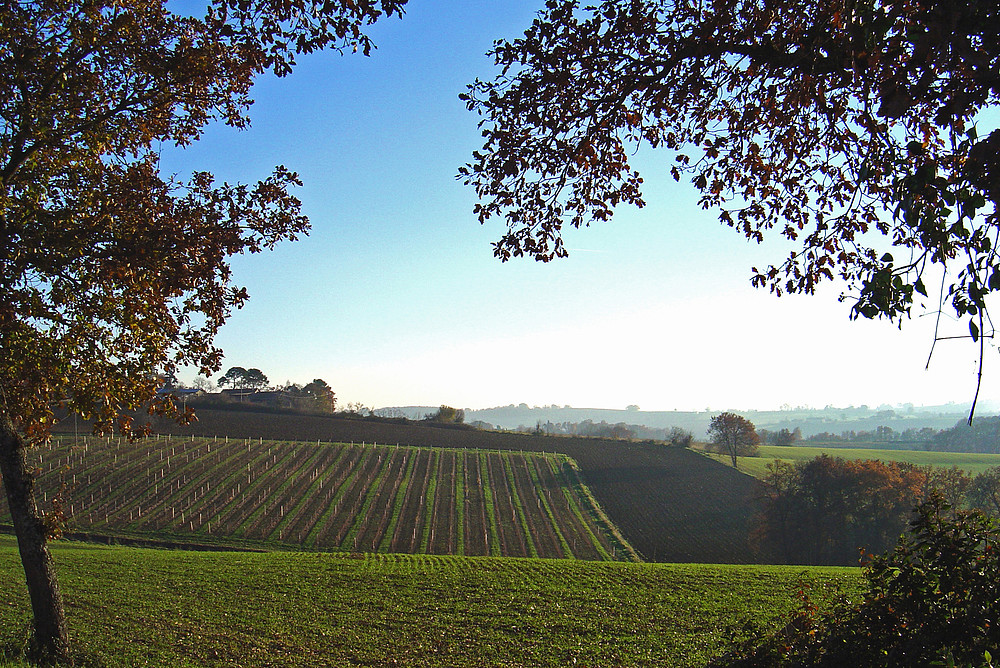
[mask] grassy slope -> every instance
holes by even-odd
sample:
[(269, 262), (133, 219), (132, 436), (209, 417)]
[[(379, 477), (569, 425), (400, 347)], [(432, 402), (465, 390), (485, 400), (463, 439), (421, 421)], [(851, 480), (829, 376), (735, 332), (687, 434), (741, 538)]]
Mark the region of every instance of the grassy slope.
[(654, 444), (583, 438), (537, 437), (531, 435), (451, 429), (312, 416), (227, 411), (203, 408), (198, 410), (199, 421), (188, 428), (165, 422), (154, 425), (157, 431), (208, 436), (223, 435), (281, 440), (397, 443), (411, 445), (517, 450), (565, 453), (576, 460), (594, 496), (627, 539), (647, 560), (672, 562), (751, 563), (759, 558), (748, 543), (749, 526), (762, 491), (758, 482), (691, 451)]
[[(58, 543), (55, 550), (73, 638), (99, 666), (346, 666), (375, 665), (466, 666), (698, 666), (722, 649), (729, 627), (739, 628), (746, 619), (771, 623), (795, 606), (793, 593), (803, 580), (813, 584), (812, 594), (822, 599), (836, 582), (853, 589), (860, 582), (858, 569), (601, 563), (555, 560), (372, 555), (355, 559), (343, 555), (280, 553), (199, 553), (104, 547)], [(29, 610), (22, 586), (0, 589), (0, 641), (8, 645), (22, 639)], [(0, 537), (0, 578), (9, 583), (21, 581), (17, 555), (10, 539)]]
[[(1000, 454), (958, 453), (910, 450), (892, 450), (884, 449), (824, 447), (820, 446), (761, 446), (759, 457), (747, 458), (739, 458), (739, 470), (761, 479), (767, 474), (766, 465), (775, 459), (780, 459), (791, 462), (810, 460), (824, 453), (834, 457), (850, 460), (878, 459), (884, 461), (895, 461), (908, 462), (922, 466), (930, 465), (948, 468), (957, 466), (971, 475), (978, 474), (991, 467), (1000, 465)], [(708, 456), (727, 465), (731, 463), (727, 455), (708, 454)]]

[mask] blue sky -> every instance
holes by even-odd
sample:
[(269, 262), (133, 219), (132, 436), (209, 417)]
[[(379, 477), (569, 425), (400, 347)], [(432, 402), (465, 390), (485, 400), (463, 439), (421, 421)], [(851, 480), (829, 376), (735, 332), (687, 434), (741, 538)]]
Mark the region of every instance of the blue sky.
[[(266, 254), (234, 258), (235, 279), (249, 289), (252, 301), (232, 318), (218, 338), (229, 366), (259, 367), (273, 383), (327, 380), (342, 400), (374, 406), (447, 404), (471, 408), (518, 403), (618, 408), (637, 403), (643, 410), (751, 408), (896, 403), (932, 404), (972, 399), (976, 352), (968, 341), (939, 344), (929, 372), (923, 368), (931, 342), (933, 317), (922, 317), (905, 324), (902, 333), (887, 322), (848, 322), (848, 306), (837, 302), (840, 286), (832, 285), (814, 297), (774, 297), (749, 287), (750, 266), (781, 260), (787, 249), (778, 241), (757, 247), (719, 224), (714, 213), (699, 210), (692, 188), (667, 177), (668, 156), (652, 152), (638, 156), (647, 184), (644, 210), (621, 209), (612, 222), (566, 234), (571, 258), (543, 265), (529, 260), (503, 264), (493, 258), (490, 243), (502, 235), (502, 223), (480, 226), (472, 213), (474, 193), (453, 177), (480, 142), (476, 119), (457, 97), (475, 77), (489, 78), (492, 64), (484, 55), (496, 37), (516, 37), (530, 22), (542, 1), (412, 0), (404, 18), (376, 25), (371, 32), (379, 48), (369, 57), (325, 53), (304, 58), (290, 78), (263, 77), (255, 88), (251, 130), (210, 127), (201, 141), (184, 151), (163, 149), (163, 169), (181, 175), (204, 168), (227, 181), (254, 182), (280, 163), (299, 172), (306, 185), (297, 191), (313, 224), (311, 236)], [(989, 368), (982, 398), (995, 398), (999, 380)]]

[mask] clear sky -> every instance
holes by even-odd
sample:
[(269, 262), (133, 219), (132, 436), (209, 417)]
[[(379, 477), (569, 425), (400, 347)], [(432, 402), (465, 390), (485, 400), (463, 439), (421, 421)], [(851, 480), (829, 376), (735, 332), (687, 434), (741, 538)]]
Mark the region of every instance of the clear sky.
[[(306, 57), (290, 78), (263, 77), (255, 88), (250, 131), (213, 127), (189, 150), (163, 149), (163, 169), (181, 176), (203, 168), (228, 181), (254, 182), (280, 163), (299, 172), (306, 185), (297, 191), (314, 226), (309, 237), (264, 254), (234, 259), (236, 281), (248, 288), (252, 299), (225, 327), (217, 340), (226, 353), (225, 366), (259, 367), (274, 384), (326, 379), (342, 401), (375, 406), (448, 404), (469, 409), (516, 403), (617, 408), (636, 403), (644, 410), (752, 408), (899, 403), (929, 404), (970, 401), (974, 391), (976, 350), (968, 340), (939, 343), (929, 371), (923, 370), (933, 337), (933, 316), (914, 318), (899, 331), (889, 322), (849, 322), (849, 306), (836, 300), (842, 286), (831, 285), (815, 297), (776, 297), (749, 287), (750, 267), (782, 260), (787, 249), (780, 241), (751, 245), (698, 207), (692, 187), (667, 177), (668, 156), (652, 152), (638, 156), (647, 184), (645, 209), (621, 209), (610, 223), (566, 234), (570, 258), (546, 264), (525, 260), (501, 264), (489, 245), (503, 233), (502, 223), (480, 226), (472, 213), (474, 194), (454, 177), (480, 143), (476, 118), (457, 97), (475, 77), (488, 78), (493, 68), (485, 54), (496, 37), (516, 37), (530, 22), (543, 0), (412, 0), (403, 19), (378, 24), (371, 32), (379, 48), (369, 57), (328, 53)], [(982, 399), (997, 399), (1000, 379), (996, 350), (990, 347)], [(968, 331), (946, 318), (947, 334)]]

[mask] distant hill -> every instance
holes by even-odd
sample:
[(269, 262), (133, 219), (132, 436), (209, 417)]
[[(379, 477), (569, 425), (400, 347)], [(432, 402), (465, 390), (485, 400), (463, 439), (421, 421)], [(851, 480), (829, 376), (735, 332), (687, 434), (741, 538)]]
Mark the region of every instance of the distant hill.
[[(772, 430), (800, 428), (804, 437), (825, 432), (837, 434), (846, 431), (871, 431), (880, 426), (890, 427), (896, 432), (927, 427), (937, 430), (949, 429), (968, 417), (969, 405), (959, 404), (915, 407), (911, 405), (809, 408), (768, 411), (724, 407), (702, 411), (653, 411), (545, 406), (512, 405), (482, 409), (465, 409), (466, 423), (481, 421), (503, 429), (531, 428), (540, 423), (578, 423), (586, 421), (639, 425), (656, 429), (667, 429), (675, 426), (691, 431), (697, 439), (704, 439), (711, 417), (726, 410), (738, 413), (752, 421), (757, 427)], [(419, 419), (439, 408), (427, 406), (406, 406), (389, 409), (412, 419)], [(1000, 407), (984, 403), (976, 413), (983, 418), (997, 411)]]

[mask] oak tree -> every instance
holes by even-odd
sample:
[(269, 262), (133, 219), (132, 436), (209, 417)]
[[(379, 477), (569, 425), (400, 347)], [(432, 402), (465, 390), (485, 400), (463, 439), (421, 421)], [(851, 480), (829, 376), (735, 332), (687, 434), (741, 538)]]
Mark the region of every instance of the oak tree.
[[(179, 15), (161, 0), (41, 0), (0, 3), (0, 471), (18, 541), (33, 613), (33, 646), (36, 653), (59, 659), (67, 657), (68, 645), (62, 602), (46, 540), (54, 525), (36, 506), (26, 448), (46, 442), (58, 406), (95, 420), (97, 431), (116, 427), (131, 436), (143, 430), (124, 415), (153, 401), (160, 378), (187, 364), (207, 376), (218, 371), (222, 353), (212, 342), (221, 325), (248, 299), (245, 289), (233, 284), (228, 256), (262, 251), (306, 232), (309, 224), (290, 188), (299, 184), (298, 175), (282, 166), (254, 185), (221, 183), (203, 170), (186, 179), (162, 175), (157, 158), (162, 145), (185, 146), (197, 140), (209, 122), (247, 127), (251, 85), (262, 72), (288, 75), (300, 55), (325, 48), (371, 52), (365, 26), (386, 15), (400, 15), (406, 0), (211, 0), (202, 16)], [(154, 403), (152, 409), (190, 419), (166, 397)]]
[(760, 439), (753, 423), (742, 416), (728, 412), (724, 412), (711, 418), (708, 434), (710, 441), (710, 447), (715, 451), (727, 454), (731, 457), (733, 467), (737, 469), (737, 456), (753, 456), (757, 455)]
[[(610, 219), (618, 204), (643, 205), (642, 178), (629, 159), (640, 146), (668, 149), (674, 179), (689, 178), (703, 207), (717, 209), (721, 221), (756, 243), (776, 235), (793, 242), (794, 249), (771, 265), (751, 270), (751, 283), (777, 293), (813, 293), (822, 280), (844, 279), (853, 317), (885, 317), (901, 323), (921, 295), (937, 310), (949, 303), (983, 353), (983, 335), (993, 333), (986, 312), (988, 295), (1000, 290), (1000, 210), (1000, 131), (979, 114), (1000, 97), (1000, 5), (988, 1), (888, 0), (607, 0), (583, 8), (577, 0), (550, 0), (521, 38), (497, 41), (491, 53), (498, 70), (494, 79), (474, 81), (462, 98), (480, 116), (484, 145), (458, 173), (480, 196), (475, 208), (481, 223), (499, 216), (509, 227), (493, 249), (501, 260), (524, 255), (543, 261), (567, 255), (561, 230)], [(943, 271), (941, 287), (925, 284)]]

